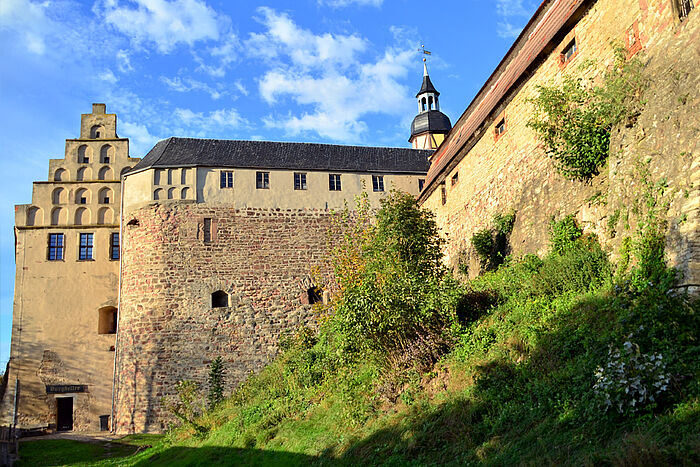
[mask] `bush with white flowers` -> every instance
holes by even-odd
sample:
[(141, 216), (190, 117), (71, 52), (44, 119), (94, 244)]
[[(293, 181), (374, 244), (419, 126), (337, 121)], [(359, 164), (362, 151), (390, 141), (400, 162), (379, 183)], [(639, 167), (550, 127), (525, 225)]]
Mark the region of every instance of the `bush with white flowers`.
[(606, 365), (597, 369), (595, 374), (596, 382), (593, 388), (595, 393), (599, 398), (605, 411), (611, 409), (616, 410), (620, 413), (635, 412), (647, 405), (656, 401), (669, 387), (670, 375), (666, 370), (666, 362), (662, 353), (641, 353), (638, 345), (632, 342), (630, 335), (620, 349), (609, 349)]

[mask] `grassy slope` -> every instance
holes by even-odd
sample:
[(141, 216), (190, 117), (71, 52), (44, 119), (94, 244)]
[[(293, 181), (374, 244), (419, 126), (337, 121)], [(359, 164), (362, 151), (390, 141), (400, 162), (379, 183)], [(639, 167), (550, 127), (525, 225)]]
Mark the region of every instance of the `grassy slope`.
[[(700, 464), (700, 407), (698, 381), (700, 355), (698, 305), (668, 293), (668, 288), (659, 284), (640, 289), (611, 279), (610, 266), (600, 250), (581, 244), (567, 255), (514, 262), (471, 283), (462, 312), (463, 324), (457, 344), (430, 372), (387, 372), (364, 360), (339, 363), (332, 346), (325, 341), (293, 347), (249, 381), (215, 411), (198, 421), (207, 433), (198, 437), (193, 429), (181, 428), (150, 449), (131, 456), (99, 462), (126, 465), (316, 465), (549, 464), (610, 464), (615, 465)], [(669, 391), (643, 411), (622, 415), (601, 410), (592, 388), (596, 368), (605, 362), (609, 344), (617, 345), (628, 338), (639, 344), (642, 352), (662, 352), (675, 376)]]

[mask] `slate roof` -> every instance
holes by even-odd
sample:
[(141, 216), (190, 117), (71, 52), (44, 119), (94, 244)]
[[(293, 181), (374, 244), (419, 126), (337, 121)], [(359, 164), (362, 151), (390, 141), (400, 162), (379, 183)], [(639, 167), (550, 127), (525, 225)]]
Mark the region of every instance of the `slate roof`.
[(419, 113), (414, 119), (411, 126), (411, 135), (414, 136), (428, 131), (436, 133), (447, 133), (452, 127), (449, 118), (442, 112), (435, 110), (431, 110), (425, 112)]
[(136, 171), (154, 167), (170, 167), (195, 166), (245, 168), (355, 172), (401, 173), (420, 174), (426, 173), (429, 167), (428, 158), (432, 151), (403, 148), (370, 147), (307, 143), (202, 139), (170, 137), (157, 143), (151, 150), (132, 170)]
[(428, 75), (424, 75), (422, 85), (420, 90), (417, 94), (416, 97), (420, 96), (421, 94), (429, 92), (439, 96), (440, 94), (435, 88)]

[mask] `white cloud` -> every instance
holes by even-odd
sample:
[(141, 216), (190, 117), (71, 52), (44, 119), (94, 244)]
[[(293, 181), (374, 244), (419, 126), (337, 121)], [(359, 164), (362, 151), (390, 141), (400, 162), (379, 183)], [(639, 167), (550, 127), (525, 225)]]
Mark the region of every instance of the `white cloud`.
[(344, 7), (352, 5), (367, 6), (372, 6), (379, 7), (383, 4), (383, 0), (318, 0), (318, 5), (327, 5), (333, 7)]
[(117, 65), (120, 72), (125, 73), (130, 72), (134, 70), (131, 64), (130, 57), (128, 51), (123, 49), (119, 49), (116, 54)]
[(496, 33), (503, 38), (514, 38), (518, 36), (526, 22), (535, 10), (537, 3), (532, 0), (496, 0), (496, 10), (497, 14), (502, 20), (497, 23), (498, 28)]
[(220, 129), (230, 128), (228, 129), (236, 129), (247, 125), (247, 121), (240, 115), (236, 109), (219, 109), (206, 114), (202, 112), (195, 112), (189, 109), (178, 108), (173, 112), (176, 119), (191, 130), (199, 131), (208, 130), (211, 137), (211, 127), (217, 127)]
[(161, 76), (159, 79), (171, 89), (178, 92), (202, 91), (210, 95), (211, 98), (215, 100), (219, 99), (223, 94), (223, 92), (212, 87), (202, 82), (189, 78), (182, 78), (178, 77), (172, 78)]
[(98, 76), (100, 80), (113, 84), (115, 84), (118, 80), (117, 78), (111, 70), (107, 69), (101, 73)]
[(199, 66), (197, 70), (202, 71), (216, 78), (223, 78), (228, 68), (238, 57), (238, 52), (242, 46), (238, 38), (234, 33), (229, 33), (219, 44), (208, 49), (209, 57), (205, 59), (200, 55), (193, 52), (193, 57)]
[[(106, 21), (116, 29), (127, 36), (136, 44), (147, 43), (151, 42), (155, 44), (159, 52), (167, 54), (180, 44), (192, 45), (196, 42), (203, 40), (218, 40), (220, 33), (220, 22), (224, 18), (218, 18), (216, 12), (200, 0), (134, 0), (127, 5), (123, 5), (117, 0), (104, 0), (98, 9)], [(131, 6), (132, 2), (137, 4), (135, 8)]]
[(312, 132), (329, 139), (343, 141), (357, 141), (369, 128), (362, 118), (373, 113), (401, 116), (412, 108), (409, 90), (398, 81), (407, 74), (416, 53), (408, 48), (390, 48), (373, 61), (363, 61), (360, 55), (368, 46), (367, 40), (355, 35), (316, 34), (298, 27), (286, 14), (280, 14), (268, 8), (259, 9), (264, 16), (261, 22), (268, 28), (264, 34), (252, 34), (249, 40), (260, 47), (258, 57), (271, 64), (272, 68), (265, 72), (258, 82), (260, 94), (267, 103), (274, 106), (285, 100), (291, 100), (299, 110), (280, 115), (269, 115), (263, 121), (266, 127), (282, 129), (290, 135)]
[[(47, 36), (54, 30), (54, 25), (47, 15), (48, 10), (50, 5), (48, 1), (41, 3), (32, 2), (27, 0), (3, 0), (0, 3), (0, 30), (4, 29), (9, 30), (19, 35), (24, 45), (28, 51), (35, 54), (42, 55), (46, 52), (46, 44)], [(3, 46), (8, 47), (9, 43)]]
[(146, 126), (142, 124), (136, 124), (126, 121), (120, 121), (120, 133), (129, 138), (131, 147), (130, 150), (132, 157), (138, 157), (145, 156), (147, 152), (151, 149), (160, 138), (151, 134)]

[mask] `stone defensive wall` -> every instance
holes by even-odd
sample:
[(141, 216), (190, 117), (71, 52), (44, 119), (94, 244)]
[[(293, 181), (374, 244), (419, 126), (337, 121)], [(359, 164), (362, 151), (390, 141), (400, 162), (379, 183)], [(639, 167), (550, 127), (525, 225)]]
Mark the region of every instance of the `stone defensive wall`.
[[(544, 2), (515, 45), (458, 121), (440, 149), (433, 156), (426, 187), (419, 197), (421, 204), (435, 213), (437, 222), (448, 239), (446, 254), (448, 264), (467, 266), (471, 277), (480, 271), (480, 262), (469, 241), (476, 231), (491, 227), (494, 213), (517, 210), (517, 217), (509, 242), (512, 255), (545, 254), (549, 249), (548, 228), (551, 219), (574, 213), (586, 231), (595, 233), (610, 252), (618, 252), (623, 239), (632, 237), (644, 210), (642, 173), (647, 171), (650, 182), (669, 185), (659, 203), (668, 203), (667, 259), (683, 273), (683, 283), (696, 292), (700, 283), (700, 129), (697, 116), (700, 105), (700, 11), (693, 9), (685, 19), (679, 19), (676, 3), (666, 0), (601, 0), (594, 2), (568, 0), (556, 2)], [(612, 130), (609, 161), (592, 181), (569, 181), (557, 172), (533, 130), (526, 126), (535, 109), (530, 100), (538, 95), (537, 85), (561, 84), (565, 75), (577, 76), (589, 83), (599, 83), (604, 72), (614, 65), (614, 45), (626, 47), (628, 56), (644, 62), (643, 76), (648, 80), (641, 113), (628, 118)], [(560, 15), (569, 15), (545, 43), (539, 38), (559, 13), (554, 9), (569, 5)], [(541, 53), (527, 49), (536, 45), (540, 40)], [(516, 66), (522, 66), (521, 74), (509, 74)], [(526, 56), (519, 64), (517, 56), (522, 52)]]
[(253, 372), (259, 371), (276, 353), (281, 331), (305, 324), (314, 326), (316, 320), (308, 291), (315, 285), (312, 278), (325, 274), (328, 232), (332, 222), (332, 214), (328, 210), (241, 209), (179, 201), (153, 204), (128, 212), (123, 221), (122, 276), (115, 384), (115, 427), (118, 433), (161, 432), (170, 418), (161, 405), (161, 397), (174, 394), (176, 382), (183, 380), (195, 380), (205, 394), (210, 361), (219, 356), (225, 361), (227, 394)]

